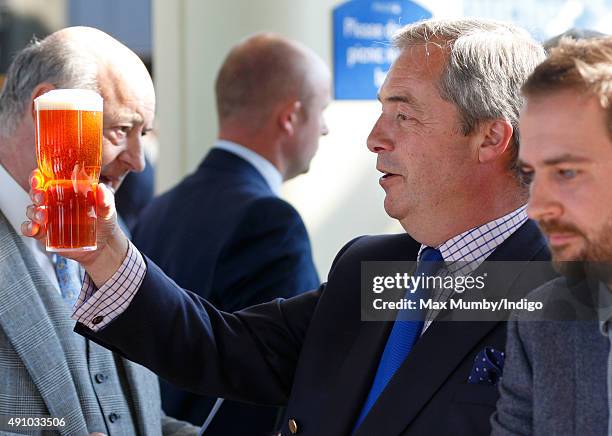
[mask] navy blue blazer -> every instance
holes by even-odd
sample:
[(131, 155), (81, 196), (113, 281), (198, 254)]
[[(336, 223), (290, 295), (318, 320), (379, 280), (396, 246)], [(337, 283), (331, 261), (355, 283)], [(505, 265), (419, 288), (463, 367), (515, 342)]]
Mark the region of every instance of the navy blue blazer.
[[(158, 265), (183, 288), (192, 289), (215, 305), (220, 310), (231, 312), (279, 297), (288, 298), (318, 287), (320, 283), (313, 263), (309, 238), (301, 217), (290, 204), (274, 195), (264, 178), (252, 165), (240, 157), (221, 149), (212, 149), (197, 170), (172, 189), (154, 200), (141, 214), (132, 236), (135, 245)], [(238, 434), (246, 429), (250, 435), (268, 434), (273, 430), (278, 413), (278, 409), (233, 404), (226, 401), (215, 418), (207, 434)], [(165, 412), (174, 417), (201, 425), (215, 400), (183, 391), (162, 380), (162, 402)]]
[[(361, 322), (360, 317), (360, 269), (362, 260), (415, 260), (419, 245), (407, 235), (360, 237), (343, 248), (333, 264), (328, 281), (317, 290), (286, 300), (276, 300), (231, 314), (220, 312), (208, 302), (174, 284), (151, 262), (147, 260), (148, 270), (140, 290), (126, 311), (96, 335), (80, 323), (76, 331), (146, 366), (180, 385), (200, 392), (264, 404), (287, 405), (281, 434), (292, 434), (290, 427), (303, 435), (350, 435), (369, 390), (392, 322)], [(497, 386), (467, 383), (477, 353), (488, 346), (504, 351), (506, 336), (506, 322), (442, 322), (448, 313), (442, 312), (422, 336), (356, 432), (356, 436), (385, 435), (488, 435), (490, 431), (489, 417), (494, 410), (498, 395)], [(544, 239), (533, 222), (528, 221), (494, 251), (488, 260), (513, 260), (516, 267), (506, 274), (497, 269), (490, 271), (486, 284), (510, 292), (514, 289), (531, 289), (549, 280), (554, 274), (548, 269), (540, 274), (526, 271), (530, 261), (546, 261), (550, 257)], [(487, 263), (480, 272), (487, 272)]]

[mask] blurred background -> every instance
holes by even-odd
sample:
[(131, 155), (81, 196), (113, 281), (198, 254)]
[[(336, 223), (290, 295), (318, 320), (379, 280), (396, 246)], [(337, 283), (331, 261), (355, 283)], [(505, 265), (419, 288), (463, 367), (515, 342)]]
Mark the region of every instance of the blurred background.
[[(375, 85), (381, 83), (391, 58), (380, 61), (367, 58), (378, 53), (375, 47), (388, 47), (387, 31), (379, 36), (373, 23), (380, 19), (374, 12), (386, 12), (382, 29), (393, 29), (417, 18), (477, 16), (511, 21), (528, 29), (534, 37), (542, 41), (574, 27), (610, 33), (612, 20), (612, 0), (421, 0), (417, 1), (395, 0), (43, 0), (0, 0), (0, 81), (14, 54), (35, 37), (41, 38), (62, 27), (77, 25), (95, 26), (111, 34), (139, 54), (152, 73), (157, 91), (156, 140), (148, 148), (148, 156), (156, 171), (155, 192), (161, 193), (174, 185), (188, 173), (195, 169), (215, 139), (217, 122), (214, 107), (213, 83), (217, 70), (230, 47), (244, 37), (258, 31), (273, 31), (302, 42), (313, 49), (326, 60), (335, 72), (336, 98), (325, 112), (330, 134), (321, 140), (320, 149), (309, 172), (285, 184), (283, 196), (299, 210), (310, 233), (316, 265), (322, 278), (326, 277), (334, 256), (344, 243), (361, 234), (402, 232), (401, 227), (386, 215), (383, 208), (384, 193), (378, 184), (379, 173), (375, 169), (375, 156), (366, 149), (366, 138), (380, 111), (374, 90), (348, 95), (343, 89), (355, 89), (368, 73)], [(354, 56), (349, 63), (348, 54), (352, 46)], [(369, 10), (372, 22), (365, 22)], [(370, 73), (358, 69), (360, 63)], [(369, 44), (375, 51), (364, 49)]]

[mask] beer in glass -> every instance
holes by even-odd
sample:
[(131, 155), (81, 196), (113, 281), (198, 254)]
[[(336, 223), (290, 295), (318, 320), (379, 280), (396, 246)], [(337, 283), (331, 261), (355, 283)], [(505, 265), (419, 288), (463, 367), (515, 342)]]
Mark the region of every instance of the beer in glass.
[(94, 91), (77, 89), (57, 89), (46, 93), (34, 99), (36, 118), (35, 126), (38, 167), (42, 174), (44, 190), (46, 191), (48, 220), (47, 226), (46, 247), (48, 251), (87, 251), (96, 249), (96, 191), (99, 178), (102, 156), (102, 147), (103, 101), (101, 96)]

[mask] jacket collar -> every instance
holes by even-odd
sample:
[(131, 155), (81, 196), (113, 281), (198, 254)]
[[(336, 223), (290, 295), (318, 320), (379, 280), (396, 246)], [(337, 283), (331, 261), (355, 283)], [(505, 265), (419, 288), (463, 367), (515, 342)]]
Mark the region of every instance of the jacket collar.
[(272, 194), (273, 192), (267, 181), (257, 169), (252, 164), (235, 154), (228, 151), (217, 148), (213, 148), (204, 158), (195, 174), (196, 178), (202, 176), (211, 169), (219, 170), (226, 173), (234, 179), (247, 181), (251, 186), (255, 186), (259, 189)]

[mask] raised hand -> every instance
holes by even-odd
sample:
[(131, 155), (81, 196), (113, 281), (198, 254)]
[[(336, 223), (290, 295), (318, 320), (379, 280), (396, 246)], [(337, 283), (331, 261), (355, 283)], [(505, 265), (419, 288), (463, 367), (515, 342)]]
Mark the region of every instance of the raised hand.
[[(99, 183), (96, 188), (97, 240), (97, 250), (80, 252), (61, 252), (62, 256), (75, 260), (84, 266), (98, 287), (111, 277), (123, 260), (127, 251), (128, 241), (118, 224), (113, 192), (103, 184)], [(44, 188), (42, 175), (39, 170), (34, 170), (30, 177), (31, 190), (30, 195), (33, 204), (28, 206), (26, 210), (26, 216), (30, 219), (21, 224), (21, 230), (24, 235), (41, 240), (45, 238), (48, 217), (46, 208), (47, 204), (47, 197)]]

